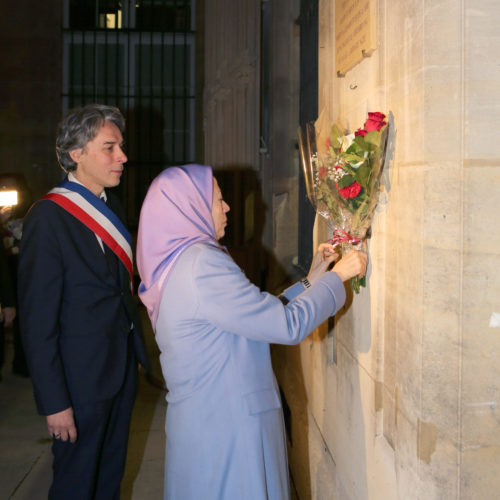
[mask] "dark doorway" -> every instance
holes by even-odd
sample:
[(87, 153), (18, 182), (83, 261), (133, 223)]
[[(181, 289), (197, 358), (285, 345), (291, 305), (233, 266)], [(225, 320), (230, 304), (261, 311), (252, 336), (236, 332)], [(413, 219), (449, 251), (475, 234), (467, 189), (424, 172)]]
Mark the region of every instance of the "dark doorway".
[[(318, 0), (301, 0), (301, 6), (299, 22), (300, 26), (300, 90), (299, 121), (302, 128), (307, 123), (316, 120), (318, 115)], [(298, 164), (299, 172), (299, 230), (298, 253), (298, 265), (305, 274), (308, 270), (313, 256), (312, 230), (314, 223), (315, 211), (308, 200), (301, 166)]]

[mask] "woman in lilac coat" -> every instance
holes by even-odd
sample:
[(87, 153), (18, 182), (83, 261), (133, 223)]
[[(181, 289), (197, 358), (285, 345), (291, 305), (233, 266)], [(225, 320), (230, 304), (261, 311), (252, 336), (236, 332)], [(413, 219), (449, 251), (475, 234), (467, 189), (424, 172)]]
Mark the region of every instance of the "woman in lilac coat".
[(281, 299), (261, 291), (249, 281), (218, 241), (223, 236), (229, 210), (209, 166), (188, 165), (166, 169), (152, 183), (142, 206), (138, 237), (137, 260), (142, 282), (138, 292), (149, 313), (161, 353), (160, 360), (167, 387), (166, 448), (164, 498), (178, 500), (236, 500), (289, 499), (289, 484), (285, 433), (279, 391), (271, 366), (269, 343), (297, 344), (344, 304), (345, 296), (343, 281), (365, 273), (367, 256), (360, 252), (351, 252), (335, 264), (332, 272), (324, 272), (335, 256), (331, 245), (322, 245), (305, 284), (300, 282), (285, 291)]

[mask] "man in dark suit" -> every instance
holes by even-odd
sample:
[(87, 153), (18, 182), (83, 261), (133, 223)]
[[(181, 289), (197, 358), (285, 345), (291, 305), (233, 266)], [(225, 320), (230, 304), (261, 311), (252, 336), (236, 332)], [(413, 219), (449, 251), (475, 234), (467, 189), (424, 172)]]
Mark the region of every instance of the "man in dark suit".
[(118, 186), (127, 157), (122, 150), (124, 119), (117, 108), (94, 104), (71, 111), (61, 123), (56, 143), (59, 162), (69, 176), (33, 206), (25, 219), (19, 259), (19, 312), (22, 336), (33, 384), (38, 412), (46, 416), (49, 434), (53, 437), (54, 475), (49, 495), (50, 499), (119, 499), (120, 483), (124, 470), (130, 420), (137, 384), (137, 363), (150, 370), (131, 287), (132, 267), (131, 238), (122, 221), (120, 203), (104, 189)]

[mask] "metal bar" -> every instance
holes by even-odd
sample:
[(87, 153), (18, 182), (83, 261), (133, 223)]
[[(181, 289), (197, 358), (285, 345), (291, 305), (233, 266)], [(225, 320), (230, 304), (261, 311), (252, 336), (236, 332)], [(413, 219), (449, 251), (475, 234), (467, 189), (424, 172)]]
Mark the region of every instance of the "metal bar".
[[(183, 56), (184, 54), (183, 63), (183, 96), (183, 113), (182, 126), (183, 148), (183, 163), (186, 161), (188, 148), (187, 147), (187, 141), (188, 135), (186, 122), (188, 109), (187, 106), (187, 94), (186, 90), (187, 82), (188, 55), (187, 38), (187, 32), (186, 19), (184, 19), (183, 32)], [(184, 17), (186, 14), (185, 9), (186, 5), (184, 5)]]
[[(154, 89), (154, 77), (153, 73), (154, 59), (154, 53), (153, 34), (154, 33), (150, 32), (149, 63), (150, 63), (149, 74), (150, 84), (149, 107), (149, 157), (151, 160), (154, 156), (153, 148), (154, 146), (154, 129), (153, 125), (154, 107), (154, 101), (153, 97)], [(151, 11), (151, 30), (153, 27), (153, 8)], [(153, 6), (154, 8), (154, 1)]]
[[(64, 69), (66, 78), (62, 94), (64, 106), (83, 105), (91, 100), (112, 103), (119, 106), (127, 120), (126, 141), (134, 148), (129, 151), (128, 171), (137, 175), (123, 184), (121, 194), (130, 202), (125, 204), (128, 216), (136, 220), (143, 195), (153, 176), (164, 166), (191, 161), (193, 117), (192, 113), (196, 92), (192, 83), (195, 76), (195, 69), (192, 64), (194, 44), (191, 34), (194, 27), (194, 15), (190, 15), (192, 2), (184, 0), (150, 0), (149, 5), (140, 4), (137, 8), (135, 0), (123, 0), (121, 29), (115, 23), (114, 34), (110, 34), (106, 18), (99, 24), (100, 15), (114, 14), (117, 23), (120, 6), (117, 1), (100, 12), (100, 0), (92, 2), (63, 0), (63, 9), (65, 21), (62, 31), (64, 42), (67, 50)], [(81, 24), (91, 23), (75, 29), (70, 22), (71, 17), (70, 6), (86, 6), (85, 17), (79, 20), (73, 16), (73, 20)], [(157, 126), (158, 112), (161, 116), (161, 124)], [(136, 18), (141, 24), (133, 23)], [(165, 160), (164, 151), (169, 156)]]
[[(161, 36), (160, 53), (161, 62), (160, 63), (160, 109), (163, 116), (164, 105), (165, 99), (165, 80), (164, 82), (165, 74), (164, 56), (165, 34), (165, 28), (167, 25), (167, 16), (165, 6), (165, 0), (163, 2), (163, 14), (162, 19), (163, 19)], [(162, 163), (165, 159), (164, 154), (166, 146), (164, 143), (164, 138), (165, 136), (164, 131), (166, 127), (165, 121), (166, 117), (162, 116), (162, 122), (161, 139), (160, 143), (162, 149), (160, 153), (160, 160)]]
[[(177, 97), (176, 74), (176, 61), (177, 31), (177, 27), (175, 23), (175, 19), (174, 17), (173, 32), (172, 55), (172, 94), (173, 98), (172, 115), (172, 157), (175, 163), (177, 159), (176, 150), (176, 136), (177, 124), (176, 115)], [(176, 11), (177, 5), (177, 0), (174, 0), (174, 16)]]

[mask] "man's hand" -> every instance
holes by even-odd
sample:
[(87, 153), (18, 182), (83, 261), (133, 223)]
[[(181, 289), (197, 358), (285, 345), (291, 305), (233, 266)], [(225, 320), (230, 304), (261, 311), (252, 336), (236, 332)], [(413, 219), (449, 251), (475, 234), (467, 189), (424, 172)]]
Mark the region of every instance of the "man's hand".
[(338, 254), (335, 250), (334, 246), (328, 243), (320, 244), (316, 253), (313, 258), (309, 272), (307, 276), (308, 281), (312, 284), (320, 278), (328, 268), (330, 264), (338, 258)]
[(332, 269), (341, 279), (344, 282), (356, 276), (362, 278), (366, 272), (368, 258), (367, 254), (362, 251), (353, 249), (339, 260)]
[(8, 306), (9, 307), (5, 307), (2, 309), (4, 325), (7, 327), (11, 326), (14, 319), (15, 319), (16, 315), (16, 309), (17, 308)]
[(72, 406), (60, 412), (50, 415), (46, 417), (49, 434), (51, 437), (65, 441), (69, 439), (72, 444), (77, 440), (77, 430), (75, 425)]

